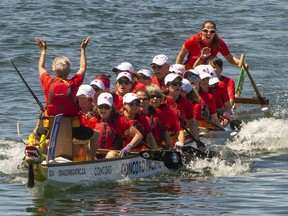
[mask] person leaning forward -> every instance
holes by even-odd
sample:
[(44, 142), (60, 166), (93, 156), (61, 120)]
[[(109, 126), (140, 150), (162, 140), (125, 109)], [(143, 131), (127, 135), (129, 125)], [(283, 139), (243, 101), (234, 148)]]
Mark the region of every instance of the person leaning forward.
[[(71, 63), (69, 59), (65, 56), (58, 56), (53, 60), (52, 68), (55, 78), (52, 78), (45, 68), (45, 62), (47, 47), (46, 41), (41, 41), (40, 38), (36, 37), (35, 40), (38, 45), (41, 49), (41, 53), (38, 66), (39, 77), (42, 87), (44, 91), (46, 103), (45, 112), (45, 116), (54, 116), (58, 114), (63, 114), (63, 116), (67, 116), (77, 120), (78, 116), (78, 111), (79, 109), (76, 103), (76, 94), (80, 86), (83, 82), (86, 69), (86, 56), (85, 49), (88, 44), (90, 40), (90, 36), (82, 40), (81, 44), (80, 67), (77, 73), (70, 79), (67, 78), (71, 71)], [(97, 141), (99, 136), (99, 132), (90, 128), (86, 127), (82, 125), (77, 126), (72, 128), (72, 137), (81, 140), (90, 140), (88, 148), (87, 160), (93, 160), (97, 149)]]

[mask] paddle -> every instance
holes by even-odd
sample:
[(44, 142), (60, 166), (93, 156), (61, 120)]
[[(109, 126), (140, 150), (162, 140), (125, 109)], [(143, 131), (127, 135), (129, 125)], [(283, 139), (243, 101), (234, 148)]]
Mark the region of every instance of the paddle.
[(11, 61), (11, 62), (15, 69), (18, 74), (28, 89), (29, 91), (32, 95), (39, 106), (42, 112), (43, 111), (44, 113), (44, 107), (40, 101), (31, 89), (27, 83), (18, 69), (12, 60)]
[(244, 68), (243, 69), (246, 73), (250, 81), (255, 92), (257, 96), (260, 101), (263, 101), (263, 98), (256, 85), (248, 69), (245, 65), (244, 62), (245, 55), (243, 54), (241, 54), (241, 55), (238, 67)]
[[(180, 122), (180, 123), (183, 128), (196, 143), (197, 143), (198, 145), (200, 140), (197, 141), (193, 134), (191, 133), (185, 125), (183, 121), (179, 115), (179, 118), (178, 118)], [(206, 157), (207, 155), (207, 153), (206, 152), (199, 149), (191, 146), (191, 149), (193, 149), (194, 153), (195, 154), (202, 157)]]

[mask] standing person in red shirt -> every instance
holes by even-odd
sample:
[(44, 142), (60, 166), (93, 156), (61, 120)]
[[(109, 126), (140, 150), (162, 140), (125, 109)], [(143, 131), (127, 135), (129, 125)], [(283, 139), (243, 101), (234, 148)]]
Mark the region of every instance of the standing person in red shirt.
[(163, 54), (159, 54), (154, 57), (151, 64), (150, 64), (154, 72), (154, 76), (153, 74), (151, 83), (154, 84), (155, 84), (161, 88), (162, 90), (165, 89), (165, 85), (164, 80), (165, 76), (169, 73), (169, 69), (170, 65), (168, 62), (168, 58), (167, 56)]
[(146, 87), (146, 89), (149, 97), (149, 101), (150, 105), (154, 108), (155, 112), (155, 114), (159, 119), (163, 125), (167, 128), (171, 141), (173, 145), (176, 143), (177, 139), (183, 141), (183, 143), (185, 139), (184, 134), (184, 132), (181, 127), (180, 124), (177, 114), (171, 107), (171, 106), (166, 103), (162, 103), (164, 98), (164, 95), (160, 87), (154, 84), (152, 84)]
[(229, 49), (224, 41), (217, 33), (216, 25), (213, 21), (210, 20), (203, 22), (202, 26), (201, 31), (197, 33), (188, 39), (186, 40), (179, 53), (175, 63), (182, 64), (186, 55), (188, 55), (188, 60), (184, 63), (187, 70), (193, 68), (194, 68), (198, 65), (206, 63), (207, 58), (211, 56), (216, 56), (220, 52), (230, 64), (238, 65), (239, 59), (231, 54)]
[[(140, 149), (147, 144), (149, 148), (156, 150), (157, 148), (156, 142), (153, 136), (151, 126), (148, 120), (144, 114), (139, 112), (140, 105), (140, 101), (136, 94), (134, 93), (128, 93), (124, 95), (123, 100), (123, 116), (124, 116), (132, 122), (134, 127), (136, 127), (141, 133), (143, 137), (143, 142), (139, 144), (139, 145), (134, 148), (139, 149)], [(126, 139), (126, 143), (130, 142), (131, 138), (131, 137), (127, 136)]]
[(208, 64), (212, 66), (217, 75), (218, 79), (224, 83), (226, 90), (227, 88), (229, 98), (230, 100), (230, 106), (233, 107), (235, 98), (235, 83), (233, 79), (222, 75), (223, 69), (223, 63), (222, 59), (221, 59), (217, 57), (213, 57), (208, 59)]
[[(85, 48), (89, 42), (90, 36), (82, 41), (81, 46), (80, 67), (77, 73), (70, 79), (67, 78), (71, 71), (71, 62), (67, 57), (63, 56), (59, 56), (55, 58), (53, 62), (52, 67), (53, 72), (56, 77), (52, 78), (45, 68), (45, 62), (47, 46), (46, 41), (42, 41), (38, 38), (35, 38), (36, 42), (41, 49), (41, 53), (38, 66), (39, 76), (42, 87), (44, 91), (46, 101), (46, 105), (45, 116), (54, 116), (58, 114), (62, 114), (65, 116), (74, 117), (78, 118), (78, 106), (76, 103), (76, 94), (80, 86), (83, 82), (84, 77), (86, 70), (86, 55)], [(72, 136), (77, 139), (84, 140), (90, 139), (90, 142), (88, 148), (88, 160), (94, 160), (95, 153), (97, 149), (97, 143), (99, 132), (87, 127), (81, 125), (78, 127), (72, 127)]]
[[(191, 139), (195, 139), (198, 148), (202, 148), (204, 151), (205, 145), (201, 142), (199, 138), (198, 125), (196, 125), (194, 119), (193, 121), (194, 116), (192, 110), (193, 110), (193, 106), (191, 102), (187, 99), (181, 96), (182, 78), (182, 77), (175, 73), (170, 73), (165, 77), (166, 95), (167, 104), (169, 104), (178, 114), (180, 121), (184, 121), (182, 122), (186, 125), (182, 125), (182, 127), (187, 127), (190, 131), (194, 137)], [(185, 139), (183, 143), (183, 139), (178, 141), (183, 145), (185, 141)]]

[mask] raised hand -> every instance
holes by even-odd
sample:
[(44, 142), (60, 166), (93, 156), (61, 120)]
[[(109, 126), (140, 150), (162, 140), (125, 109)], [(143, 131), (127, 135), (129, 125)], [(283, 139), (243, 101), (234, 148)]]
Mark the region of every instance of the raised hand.
[(43, 41), (39, 40), (41, 39), (37, 37), (35, 37), (35, 40), (38, 45), (41, 49), (42, 50), (46, 51), (47, 49), (47, 45), (45, 40)]
[(91, 36), (86, 37), (88, 38), (83, 39), (82, 43), (81, 44), (81, 48), (85, 49), (89, 42), (91, 38)]

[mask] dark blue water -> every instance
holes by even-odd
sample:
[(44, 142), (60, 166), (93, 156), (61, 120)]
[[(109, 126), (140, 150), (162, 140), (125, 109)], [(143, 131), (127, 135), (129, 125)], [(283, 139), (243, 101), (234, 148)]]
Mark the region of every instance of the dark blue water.
[[(190, 2), (180, 1), (93, 1), (89, 0), (79, 1), (40, 1), (2, 0), (0, 4), (0, 42), (1, 46), (0, 59), (0, 102), (0, 161), (0, 207), (2, 215), (124, 215), (129, 214), (142, 215), (146, 214), (183, 215), (268, 215), (288, 214), (287, 177), (288, 146), (287, 138), (287, 85), (288, 71), (286, 65), (288, 44), (287, 39), (287, 2), (283, 0), (275, 1), (266, 0), (257, 2), (249, 0), (231, 2), (227, 0)], [(96, 74), (101, 72), (110, 73), (113, 67), (124, 61), (132, 62), (136, 70), (143, 68), (150, 69), (149, 65), (154, 55), (165, 53), (173, 64), (184, 41), (201, 28), (201, 23), (210, 18), (217, 23), (218, 32), (226, 42), (234, 55), (239, 56), (244, 53), (255, 82), (263, 84), (265, 96), (269, 98), (274, 117), (268, 119), (264, 116), (245, 125), (234, 141), (226, 145), (245, 157), (230, 164), (222, 161), (199, 161), (192, 164), (188, 172), (183, 172), (170, 176), (153, 177), (148, 179), (99, 185), (78, 187), (60, 191), (45, 184), (38, 184), (32, 189), (26, 189), (26, 171), (17, 168), (21, 163), (24, 146), (19, 140), (16, 131), (16, 123), (20, 119), (21, 133), (25, 140), (35, 125), (39, 108), (10, 63), (12, 59), (35, 94), (44, 103), (43, 93), (39, 83), (37, 67), (40, 51), (34, 41), (34, 36), (47, 40), (48, 46), (46, 68), (50, 70), (53, 58), (57, 55), (67, 55), (73, 63), (73, 73), (77, 71), (79, 64), (80, 42), (87, 35), (92, 35), (92, 40), (87, 49), (87, 60), (88, 66), (85, 82), (89, 83)], [(225, 73), (237, 80), (239, 69), (225, 62)], [(254, 94), (247, 77), (242, 95), (250, 96)]]

